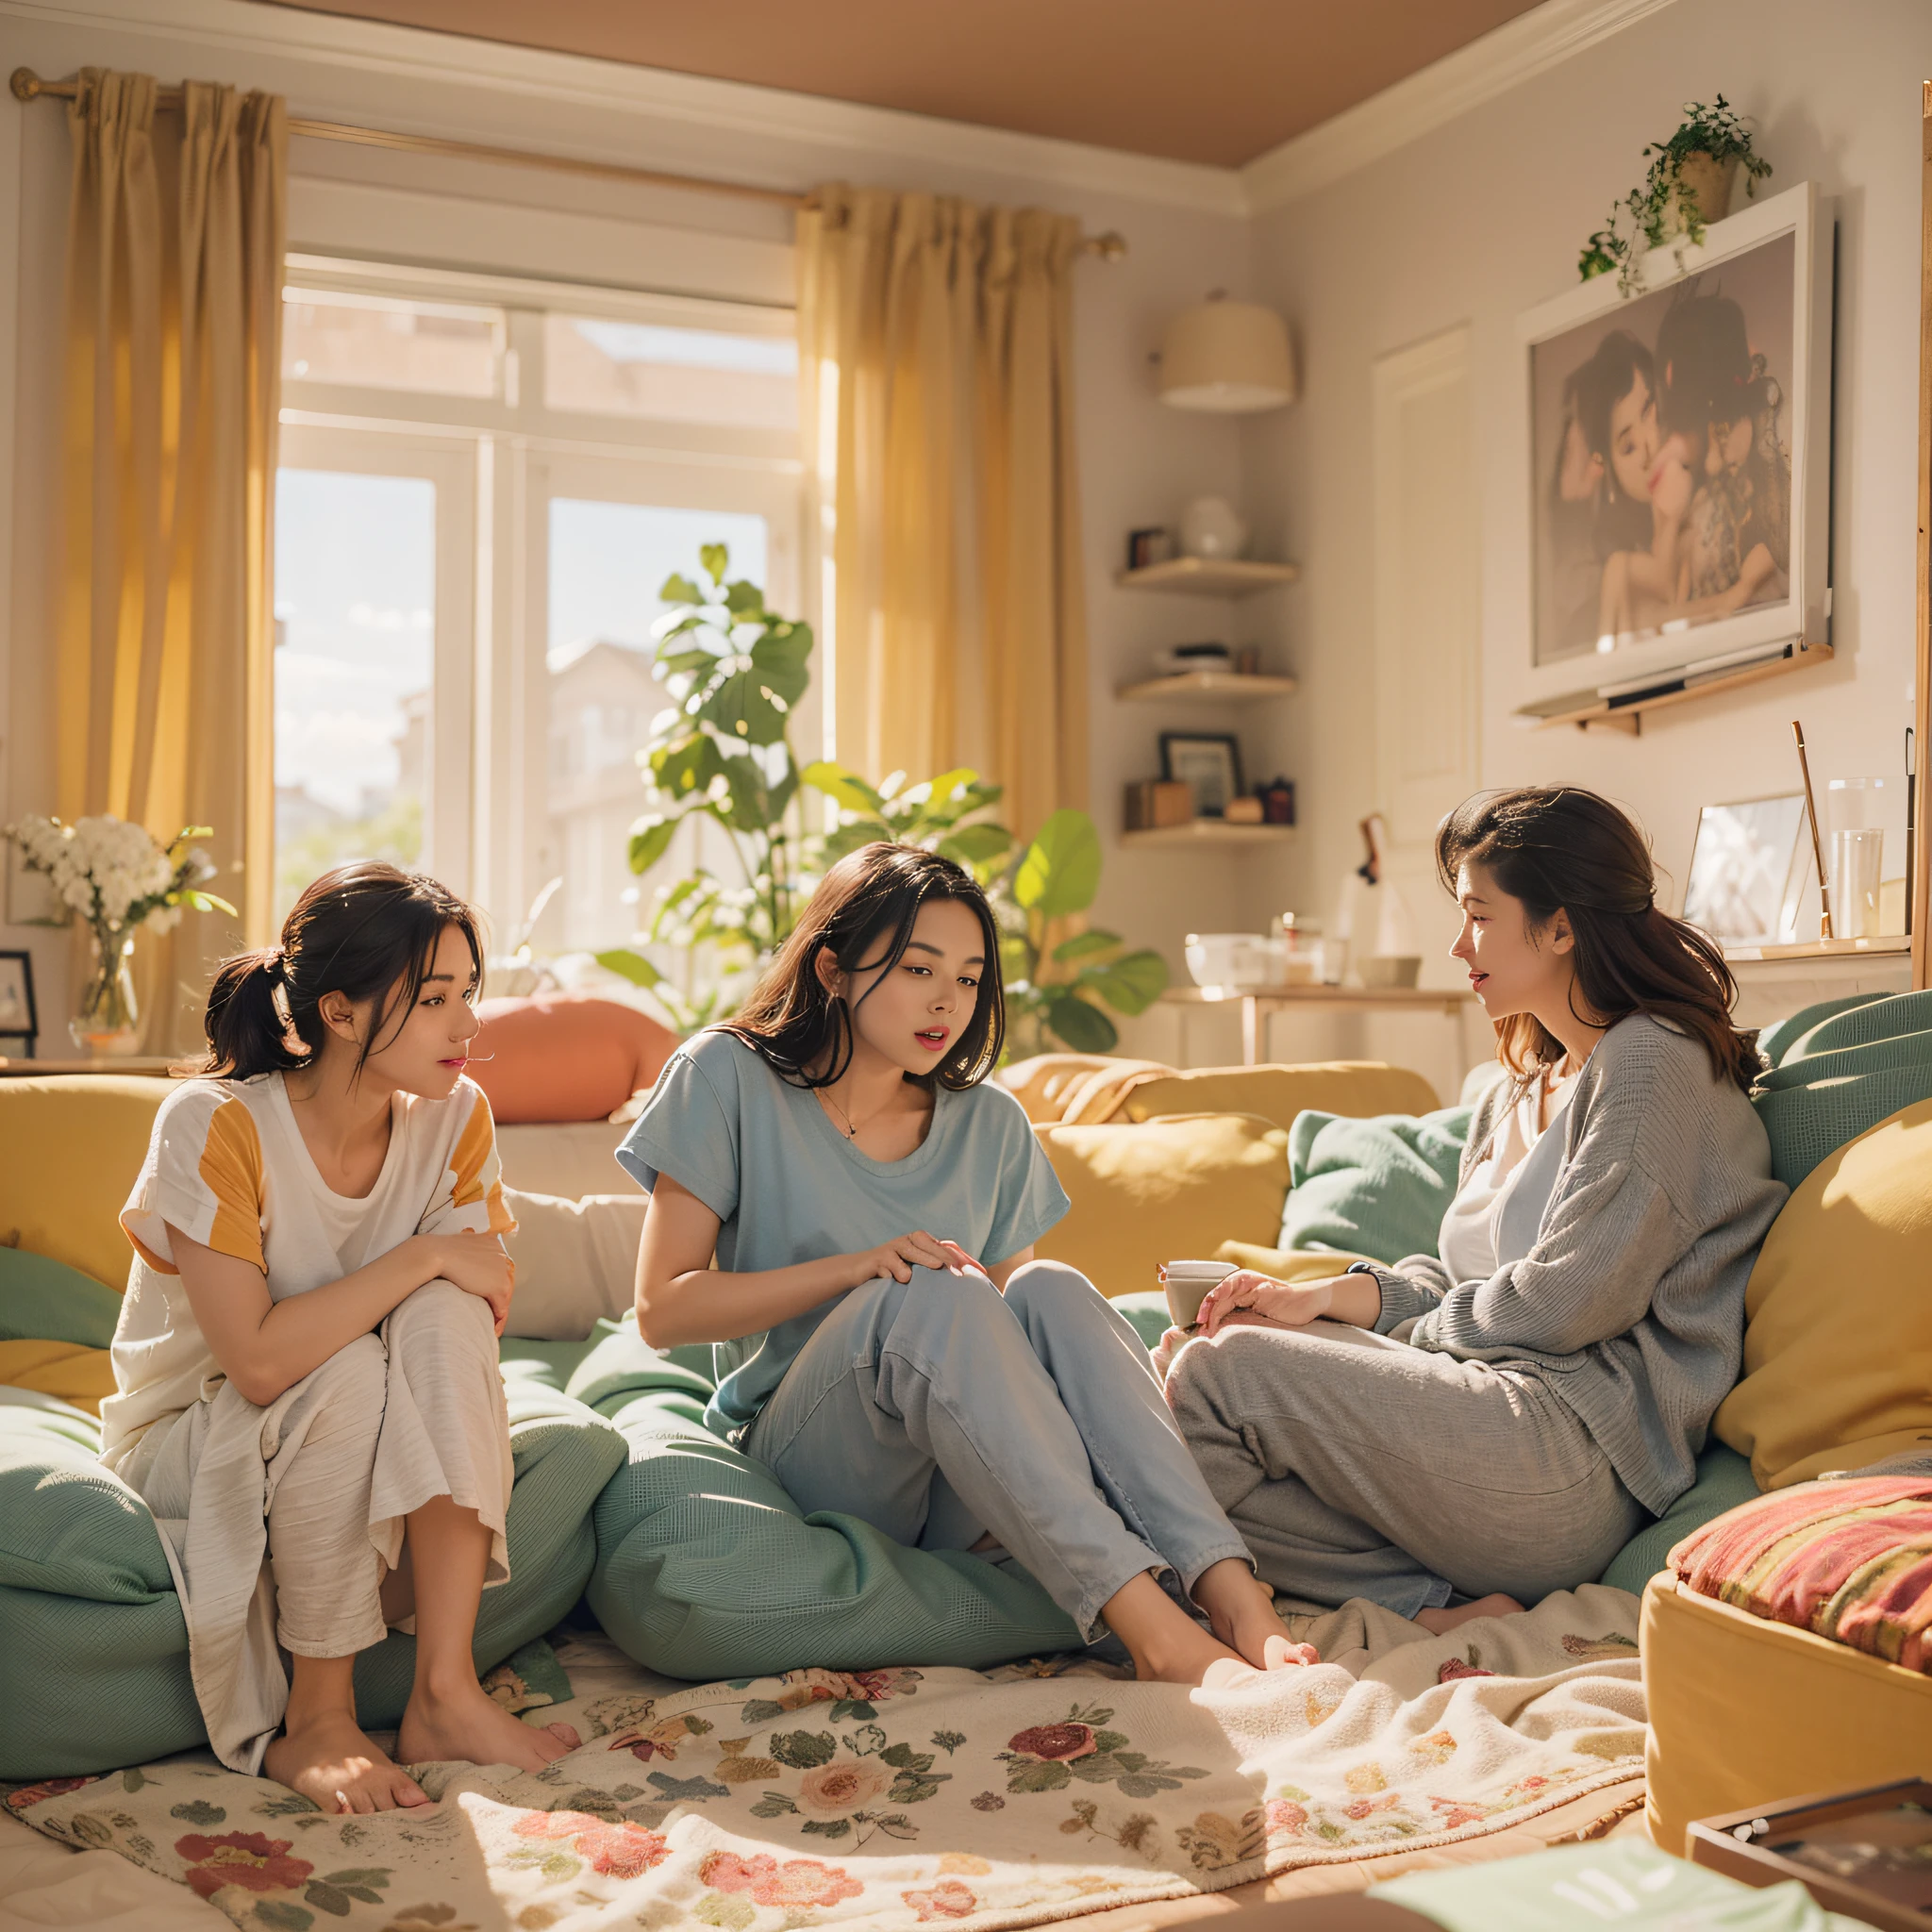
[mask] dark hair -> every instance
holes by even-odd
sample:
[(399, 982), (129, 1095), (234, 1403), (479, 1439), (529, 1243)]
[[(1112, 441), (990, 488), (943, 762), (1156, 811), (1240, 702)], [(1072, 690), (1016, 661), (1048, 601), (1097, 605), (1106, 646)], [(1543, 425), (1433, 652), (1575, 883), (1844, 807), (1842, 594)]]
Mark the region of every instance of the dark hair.
[(1659, 327), (1657, 360), (1663, 373), (1658, 403), (1660, 422), (1668, 433), (1703, 437), (1711, 423), (1731, 424), (1771, 406), (1775, 385), (1768, 378), (1764, 358), (1750, 352), (1744, 311), (1735, 300), (1716, 294), (1695, 294), (1679, 299), (1668, 309)]
[(927, 1076), (907, 1076), (961, 1091), (981, 1083), (996, 1063), (1006, 1037), (997, 924), (986, 893), (968, 872), (934, 852), (887, 841), (874, 841), (844, 857), (827, 872), (801, 917), (741, 1009), (724, 1027), (754, 1048), (788, 1083), (806, 1088), (826, 1087), (843, 1074), (853, 1055), (853, 1021), (845, 1001), (828, 991), (819, 974), (819, 957), (829, 950), (841, 974), (897, 965), (907, 949), (921, 907), (941, 900), (958, 901), (974, 913), (982, 929), (984, 958), (974, 1009), (953, 1049)]
[[(1747, 1092), (1759, 1068), (1755, 1033), (1739, 1031), (1728, 1019), (1738, 988), (1718, 946), (1703, 933), (1657, 908), (1652, 857), (1641, 832), (1619, 808), (1590, 791), (1565, 786), (1529, 786), (1473, 796), (1441, 821), (1435, 842), (1439, 875), (1453, 895), (1462, 865), (1481, 865), (1502, 891), (1523, 903), (1532, 937), (1547, 927), (1558, 908), (1566, 913), (1575, 940), (1572, 1012), (1594, 1024), (1612, 1024), (1637, 1011), (1672, 1023), (1705, 1045), (1714, 1079), (1729, 1078)], [(1533, 1015), (1520, 1014), (1496, 1022), (1499, 1059), (1521, 1078), (1557, 1061), (1564, 1047)]]
[(358, 1075), (387, 1021), (412, 1009), (443, 932), (454, 925), (467, 941), (479, 987), (484, 969), (478, 916), (464, 901), (435, 880), (379, 860), (362, 860), (336, 868), (309, 884), (286, 918), (279, 944), (234, 956), (221, 963), (211, 989), (203, 1024), (211, 1048), (202, 1072), (237, 1079), (308, 1065), (328, 1035), (318, 1004), (327, 992), (339, 991), (353, 1002), (377, 1001), (375, 1019), (356, 1064)]
[(1657, 392), (1651, 351), (1630, 331), (1616, 329), (1606, 335), (1591, 357), (1572, 375), (1570, 383), (1576, 421), (1588, 450), (1604, 463), (1604, 491), (1594, 534), (1596, 552), (1604, 558), (1619, 550), (1648, 550), (1652, 538), (1652, 514), (1648, 499), (1636, 500), (1622, 491), (1617, 482), (1611, 446), (1611, 418), (1615, 407), (1641, 379), (1653, 400)]

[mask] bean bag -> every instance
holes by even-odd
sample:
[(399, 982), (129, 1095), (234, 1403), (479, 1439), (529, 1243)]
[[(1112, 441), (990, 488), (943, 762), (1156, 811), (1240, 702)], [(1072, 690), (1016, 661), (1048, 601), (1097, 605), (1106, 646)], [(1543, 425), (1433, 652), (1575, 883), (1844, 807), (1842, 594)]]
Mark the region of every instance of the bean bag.
[(1368, 1256), (1389, 1266), (1409, 1255), (1435, 1254), (1442, 1219), (1453, 1198), (1474, 1109), (1460, 1107), (1417, 1116), (1390, 1114), (1360, 1120), (1312, 1110), (1298, 1115), (1291, 1130), (1289, 1147), (1291, 1188), (1285, 1204), (1278, 1244), (1285, 1251), (1325, 1251)]
[(628, 1460), (601, 1494), (594, 1512), (597, 1552), (587, 1598), (606, 1631), (635, 1659), (668, 1675), (698, 1680), (747, 1678), (808, 1665), (841, 1669), (927, 1664), (982, 1668), (1028, 1655), (1078, 1648), (1076, 1628), (1031, 1576), (1015, 1562), (906, 1548), (852, 1515), (803, 1512), (766, 1467), (709, 1433), (700, 1418), (713, 1384), (691, 1350), (681, 1362), (648, 1347), (629, 1324), (612, 1325), (570, 1375), (569, 1391), (610, 1419), (628, 1445)]
[(482, 1024), (467, 1072), (488, 1096), (497, 1124), (602, 1121), (654, 1080), (679, 1043), (677, 1035), (639, 1009), (621, 1001), (562, 994), (484, 1000), (476, 1008)]
[[(0, 1652), (0, 1779), (18, 1780), (97, 1773), (202, 1744), (206, 1736), (189, 1674), (186, 1628), (158, 1531), (144, 1503), (97, 1462), (98, 1424), (91, 1414), (37, 1391), (0, 1387), (0, 1624), (8, 1638)], [(594, 1556), (590, 1506), (624, 1458), (624, 1440), (588, 1408), (513, 1366), (506, 1375), (516, 1480), (506, 1522), (512, 1577), (484, 1595), (474, 1646), (479, 1669), (490, 1668), (558, 1622), (578, 1599)], [(385, 1728), (400, 1721), (414, 1665), (414, 1639), (394, 1633), (357, 1661), (357, 1691), (363, 1723)]]

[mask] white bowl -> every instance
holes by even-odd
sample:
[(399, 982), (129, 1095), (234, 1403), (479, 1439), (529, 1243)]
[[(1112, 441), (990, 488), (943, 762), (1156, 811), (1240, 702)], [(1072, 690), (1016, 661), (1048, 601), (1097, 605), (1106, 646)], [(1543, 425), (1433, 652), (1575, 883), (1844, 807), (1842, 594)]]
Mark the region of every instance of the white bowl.
[(1281, 941), (1264, 934), (1246, 933), (1188, 934), (1184, 953), (1190, 974), (1197, 985), (1206, 988), (1251, 988), (1268, 985), (1279, 978), (1286, 953)]

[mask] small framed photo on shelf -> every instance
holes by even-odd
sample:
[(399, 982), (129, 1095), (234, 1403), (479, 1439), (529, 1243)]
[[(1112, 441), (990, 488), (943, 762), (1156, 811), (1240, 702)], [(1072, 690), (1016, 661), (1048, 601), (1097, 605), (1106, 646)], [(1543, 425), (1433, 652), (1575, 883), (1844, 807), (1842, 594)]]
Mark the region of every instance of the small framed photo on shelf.
[(1196, 815), (1205, 818), (1223, 818), (1229, 802), (1244, 793), (1238, 740), (1231, 734), (1160, 733), (1161, 768), (1163, 780), (1185, 782), (1192, 787)]
[(1790, 943), (1798, 938), (1800, 903), (1813, 872), (1804, 793), (1794, 792), (1727, 804), (1707, 805), (1701, 809), (1686, 887), (1683, 918), (1721, 943), (1750, 945)]
[(1171, 559), (1174, 549), (1172, 533), (1164, 527), (1144, 527), (1129, 531), (1127, 541), (1127, 570), (1136, 571)]
[(18, 1052), (22, 1058), (32, 1058), (39, 1029), (33, 983), (31, 955), (24, 951), (0, 951), (0, 1054)]

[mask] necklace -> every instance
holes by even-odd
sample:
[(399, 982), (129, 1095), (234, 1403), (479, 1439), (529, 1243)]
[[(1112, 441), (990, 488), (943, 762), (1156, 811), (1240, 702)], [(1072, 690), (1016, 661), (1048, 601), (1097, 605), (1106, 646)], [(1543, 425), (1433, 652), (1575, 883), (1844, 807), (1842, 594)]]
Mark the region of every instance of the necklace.
[[(832, 1098), (828, 1089), (821, 1087), (813, 1090), (823, 1103), (837, 1111), (844, 1121), (844, 1131), (849, 1139), (856, 1141), (859, 1124), (855, 1124), (852, 1117), (840, 1102)], [(867, 1124), (885, 1111), (887, 1108), (883, 1106), (868, 1117)]]

